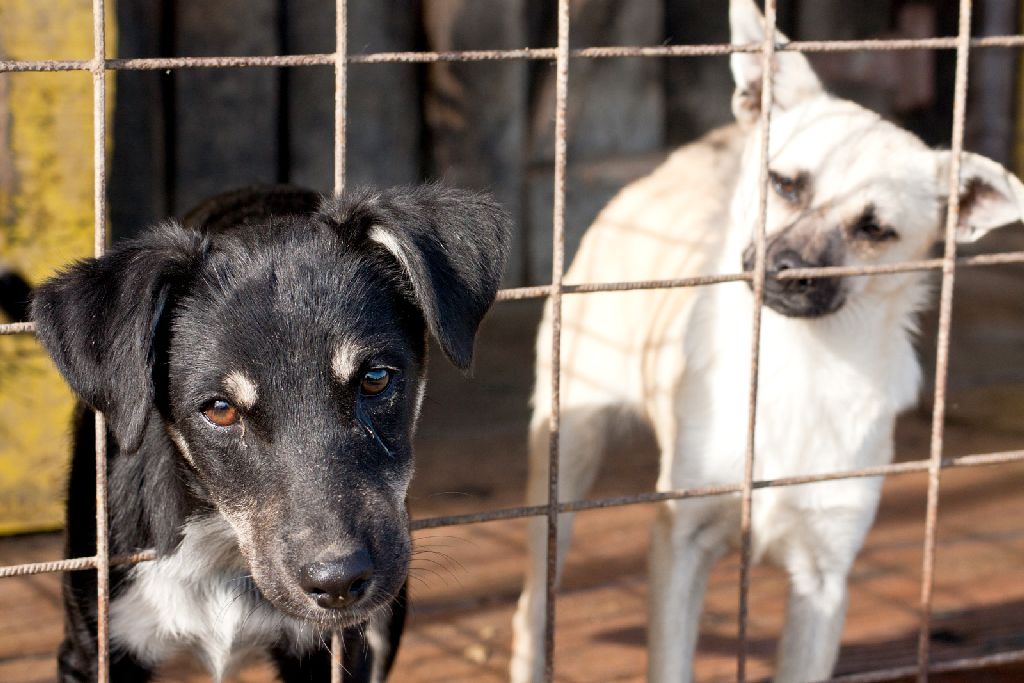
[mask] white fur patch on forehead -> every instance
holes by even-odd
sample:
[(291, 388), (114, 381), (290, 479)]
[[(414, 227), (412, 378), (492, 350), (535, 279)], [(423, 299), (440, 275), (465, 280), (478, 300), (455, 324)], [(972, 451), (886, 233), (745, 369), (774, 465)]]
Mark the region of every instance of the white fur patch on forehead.
[(369, 229), (367, 235), (369, 239), (380, 244), (396, 258), (407, 272), (409, 269), (409, 265), (408, 258), (398, 240), (390, 233), (380, 226), (374, 226)]
[(346, 383), (351, 380), (360, 368), (364, 356), (368, 348), (363, 344), (349, 340), (344, 340), (337, 346), (331, 359), (331, 370), (333, 375), (339, 382)]
[(251, 409), (256, 403), (258, 396), (257, 386), (252, 380), (239, 371), (233, 371), (226, 376), (223, 381), (223, 387), (235, 404), (246, 409)]
[[(807, 174), (813, 194), (813, 207), (842, 206), (857, 214), (870, 202), (887, 218), (902, 206), (912, 212), (928, 214), (927, 220), (931, 221), (931, 199), (935, 194), (933, 153), (918, 137), (880, 118), (877, 114), (848, 101), (823, 98), (794, 111), (781, 113), (772, 120), (770, 165), (775, 170), (791, 176), (797, 171)], [(892, 220), (901, 220), (903, 216), (891, 216)], [(756, 158), (751, 165), (756, 171)]]
[(788, 162), (812, 170), (816, 167), (829, 166), (842, 168), (857, 160), (869, 165), (874, 174), (900, 160), (900, 154), (916, 154), (927, 151), (928, 147), (913, 134), (885, 120), (876, 113), (849, 101), (833, 98), (819, 98), (791, 111), (781, 112), (773, 118), (770, 144), (772, 161), (783, 158)]

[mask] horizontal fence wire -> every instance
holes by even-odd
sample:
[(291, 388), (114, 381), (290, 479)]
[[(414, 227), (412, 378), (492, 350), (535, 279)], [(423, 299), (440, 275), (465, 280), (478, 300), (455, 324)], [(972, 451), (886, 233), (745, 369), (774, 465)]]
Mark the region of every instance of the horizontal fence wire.
[[(334, 52), (295, 55), (122, 58), (105, 59), (105, 69), (115, 71), (135, 71), (203, 68), (233, 68), (334, 66), (338, 60)], [(349, 64), (421, 63), (524, 60), (556, 61), (558, 48), (551, 47), (496, 50), (385, 52), (347, 55), (343, 60)], [(569, 58), (586, 59), (722, 56), (734, 53), (759, 53), (762, 48), (760, 44), (742, 45), (722, 43), (697, 45), (625, 46), (590, 47), (570, 50)], [(918, 39), (815, 41), (792, 41), (777, 47), (777, 51), (800, 52), (904, 51), (909, 50), (954, 50), (957, 46), (956, 36)], [(0, 72), (91, 71), (92, 60), (0, 60)], [(971, 48), (1011, 48), (1024, 46), (1024, 35), (1006, 35), (975, 38), (970, 41)]]
[[(742, 491), (742, 483), (729, 484), (562, 502), (558, 506), (558, 513), (578, 513), (592, 510), (685, 499), (737, 494)], [(808, 475), (801, 475), (753, 481), (751, 485), (754, 490), (811, 484), (848, 479), (882, 476), (894, 476), (927, 472), (931, 463), (926, 459), (864, 468)], [(472, 513), (422, 518), (411, 521), (410, 529), (414, 531), (534, 517), (548, 515), (548, 505), (535, 505), (491, 510)], [(0, 566), (0, 578), (65, 571), (74, 571), (94, 568), (94, 557), (88, 557), (6, 566)], [(1024, 462), (1024, 449), (943, 458), (942, 469), (957, 469)], [(111, 566), (158, 559), (155, 550), (149, 549), (136, 554), (111, 557)]]
[[(966, 82), (966, 59), (969, 49), (1023, 47), (1024, 35), (1011, 35), (968, 38), (963, 20), (958, 36), (915, 39), (804, 41), (742, 45), (723, 44), (595, 47), (568, 50), (561, 40), (559, 47), (501, 50), (390, 52), (345, 55), (343, 14), (338, 20), (338, 41), (335, 53), (230, 57), (104, 58), (103, 1), (94, 0), (94, 54), (91, 60), (0, 60), (0, 73), (84, 71), (93, 74), (96, 159), (96, 221), (97, 253), (101, 253), (105, 232), (105, 169), (101, 151), (105, 143), (103, 74), (107, 71), (137, 71), (205, 68), (241, 68), (330, 66), (336, 69), (335, 108), (335, 188), (344, 185), (344, 83), (346, 66), (355, 64), (418, 63), (518, 60), (562, 61), (569, 59), (591, 59), (722, 56), (736, 53), (881, 51), (886, 50), (956, 50), (964, 73), (958, 79), (956, 95), (962, 100)], [(748, 498), (757, 490), (854, 478), (929, 473), (929, 507), (922, 593), (921, 641), (918, 664), (836, 677), (835, 681), (866, 683), (916, 675), (925, 680), (928, 673), (953, 672), (1024, 661), (1024, 649), (934, 663), (929, 660), (926, 640), (935, 547), (934, 527), (938, 509), (938, 475), (941, 470), (1024, 462), (1024, 450), (942, 457), (941, 420), (946, 400), (941, 381), (936, 390), (931, 458), (853, 470), (756, 480), (749, 476), (741, 483), (593, 499), (509, 508), (474, 513), (432, 517), (411, 521), (411, 531), (541, 516), (547, 516), (550, 524), (558, 514), (707, 496), (738, 495)], [(948, 248), (945, 257), (875, 266), (807, 268), (765, 274), (765, 278), (778, 280), (868, 276), (935, 270), (943, 271), (943, 299), (939, 332), (948, 342), (952, 275), (955, 268), (1024, 263), (1024, 251), (959, 257)], [(660, 280), (599, 283), (563, 283), (555, 272), (553, 284), (503, 289), (498, 294), (498, 301), (556, 298), (566, 295), (695, 287), (731, 282), (756, 282), (754, 273), (744, 272)], [(96, 569), (105, 574), (109, 566), (131, 565), (159, 558), (153, 549), (128, 555), (107, 557), (104, 551), (94, 556), (0, 567), (0, 578)], [(0, 335), (35, 333), (34, 322), (0, 323)], [(940, 344), (937, 381), (944, 377), (948, 356)], [(954, 139), (963, 132), (962, 105), (954, 117)], [(738, 658), (738, 675), (743, 678), (745, 654), (741, 648)], [(102, 550), (106, 542), (105, 523), (96, 538)], [(970, 0), (962, 0), (961, 17), (970, 13)], [(553, 241), (557, 250), (564, 244), (557, 233)], [(741, 603), (740, 634), (746, 626)], [(97, 489), (97, 497), (106, 500), (106, 491)], [(340, 665), (340, 650), (336, 649), (333, 660)], [(103, 461), (98, 440), (97, 464)], [(101, 613), (107, 596), (100, 595)], [(741, 586), (741, 602), (745, 600), (745, 589)], [(756, 348), (751, 356), (756, 369)]]
[[(656, 280), (600, 283), (562, 283), (562, 294), (579, 294), (698, 287), (731, 282), (747, 282), (752, 280), (752, 273), (745, 272)], [(770, 280), (812, 279), (830, 277), (849, 277), (883, 275), (943, 269), (944, 260), (939, 258), (870, 266), (847, 266), (796, 268), (776, 273), (768, 272), (765, 276)], [(1007, 252), (956, 257), (957, 268), (1008, 265), (1024, 263), (1024, 251)], [(551, 292), (550, 284), (502, 289), (497, 294), (497, 301), (514, 301), (546, 298)], [(35, 325), (31, 322), (0, 324), (0, 335), (30, 334), (35, 332)]]
[[(77, 571), (97, 568), (97, 556), (91, 556), (62, 560), (27, 563), (0, 567), (0, 578), (14, 577), (56, 572)], [(151, 549), (127, 555), (110, 556), (109, 566), (129, 565), (157, 559), (156, 550)]]

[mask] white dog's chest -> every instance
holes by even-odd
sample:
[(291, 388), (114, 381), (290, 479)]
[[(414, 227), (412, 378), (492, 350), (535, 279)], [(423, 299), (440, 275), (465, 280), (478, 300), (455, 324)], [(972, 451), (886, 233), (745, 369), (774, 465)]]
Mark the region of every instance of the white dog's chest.
[(191, 651), (202, 660), (217, 681), (249, 656), (277, 644), (288, 644), (295, 649), (303, 649), (314, 642), (315, 636), (311, 628), (278, 612), (257, 593), (244, 568), (225, 565), (225, 524), (209, 520), (188, 523), (182, 543), (174, 554), (139, 566), (133, 570), (133, 581), (112, 602), (110, 607), (111, 641), (114, 648), (129, 652), (147, 665), (156, 666), (182, 651)]
[[(756, 429), (755, 477), (761, 479), (839, 471), (886, 463), (891, 457), (891, 428), (896, 415), (916, 400), (921, 374), (912, 346), (901, 329), (881, 341), (871, 328), (854, 326), (823, 335), (820, 321), (815, 328), (765, 310), (762, 325)], [(747, 401), (750, 377), (750, 319), (741, 313), (750, 309), (748, 292), (735, 290), (709, 297), (697, 305), (732, 313), (707, 316), (708, 324), (688, 331), (687, 374), (680, 383), (675, 417), (682, 425), (680, 447), (674, 457), (672, 486), (739, 482), (747, 441)]]

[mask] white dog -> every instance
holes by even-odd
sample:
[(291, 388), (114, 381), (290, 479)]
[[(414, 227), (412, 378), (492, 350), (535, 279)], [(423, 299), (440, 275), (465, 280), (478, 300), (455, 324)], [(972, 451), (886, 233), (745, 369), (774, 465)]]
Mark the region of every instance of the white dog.
[[(568, 296), (563, 300), (560, 501), (583, 498), (595, 477), (612, 431), (634, 417), (653, 428), (661, 454), (657, 488), (663, 491), (741, 482), (745, 452), (751, 340), (752, 295), (747, 284), (737, 282), (704, 287)], [(929, 296), (928, 276), (916, 272), (882, 276), (766, 281), (754, 477), (764, 479), (840, 471), (890, 463), (895, 417), (917, 401), (922, 375), (911, 343), (917, 314)], [(787, 52), (777, 54), (770, 142), (766, 256), (769, 274), (789, 268), (886, 264), (925, 258), (944, 230), (950, 152), (933, 151), (912, 135), (853, 103), (827, 95), (803, 55)], [(752, 270), (759, 191), (761, 54), (736, 54), (730, 58), (737, 89), (732, 103), (737, 122), (676, 151), (661, 167), (622, 190), (590, 227), (566, 277), (567, 282), (613, 282)], [(752, 505), (753, 556), (781, 565), (790, 575), (791, 591), (775, 669), (778, 682), (828, 678), (836, 661), (847, 601), (846, 577), (876, 513), (882, 480), (875, 477), (757, 490)], [(708, 571), (739, 538), (740, 497), (728, 495), (664, 502), (652, 532), (648, 679), (661, 682), (690, 680)], [(969, 241), (1022, 217), (1024, 185), (995, 162), (966, 152), (962, 157), (959, 239)], [(513, 682), (538, 681), (543, 675), (545, 520), (530, 520), (528, 580), (514, 620)], [(550, 309), (539, 329), (528, 498), (533, 505), (546, 503), (550, 392)], [(731, 0), (730, 19), (734, 44), (761, 43), (764, 20), (752, 0)], [(558, 558), (560, 567), (570, 540), (572, 514), (560, 519)]]

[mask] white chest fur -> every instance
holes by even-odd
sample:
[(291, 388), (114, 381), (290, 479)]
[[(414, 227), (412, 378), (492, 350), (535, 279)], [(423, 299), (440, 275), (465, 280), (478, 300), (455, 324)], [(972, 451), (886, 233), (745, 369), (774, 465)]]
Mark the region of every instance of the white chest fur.
[(217, 515), (190, 521), (185, 527), (181, 544), (173, 554), (154, 561), (141, 564), (134, 569), (130, 585), (113, 600), (110, 607), (111, 641), (114, 648), (127, 651), (146, 664), (156, 666), (181, 651), (193, 651), (204, 663), (217, 681), (249, 655), (284, 640), (299, 649), (311, 646), (319, 635), (304, 623), (281, 614), (257, 593), (237, 548), (237, 540), (229, 525)]
[[(762, 317), (754, 479), (767, 479), (841, 471), (888, 463), (892, 456), (892, 429), (896, 415), (915, 402), (920, 383), (920, 372), (907, 329), (914, 319), (911, 305), (897, 311), (880, 305), (849, 308), (829, 319), (805, 320), (786, 318), (766, 309)], [(750, 376), (750, 292), (742, 286), (726, 286), (700, 297), (684, 338), (687, 373), (680, 382), (672, 420), (681, 428), (676, 450), (663, 463), (659, 484), (662, 490), (740, 481), (747, 440), (747, 398)], [(776, 543), (792, 536), (792, 519), (802, 520), (806, 512), (840, 508), (859, 511), (859, 533), (865, 532), (878, 501), (881, 478), (838, 480), (814, 485), (758, 490), (754, 503), (755, 556), (770, 551)], [(736, 519), (726, 514), (711, 515), (732, 532)], [(717, 505), (738, 509), (738, 499), (722, 499)]]
[[(893, 314), (896, 307), (859, 303), (827, 318), (806, 320), (787, 318), (765, 308), (762, 317), (758, 402), (757, 438), (762, 464), (770, 469), (759, 476), (783, 476), (844, 469), (881, 463), (857, 457), (871, 431), (886, 426), (899, 412), (916, 403), (920, 382), (920, 371), (907, 328), (913, 323), (913, 308)], [(683, 393), (678, 400), (685, 423), (720, 421), (719, 428), (694, 430), (703, 438), (717, 438), (737, 444), (740, 458), (747, 442), (745, 431), (734, 426), (746, 423), (744, 414), (750, 375), (750, 292), (736, 286), (709, 293), (699, 302), (695, 322), (686, 335), (688, 376), (680, 383)], [(735, 478), (735, 471), (722, 474)]]

